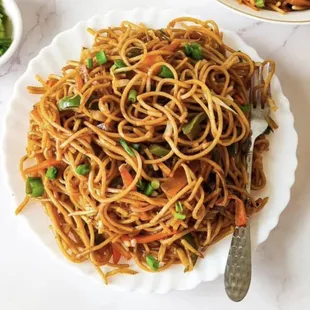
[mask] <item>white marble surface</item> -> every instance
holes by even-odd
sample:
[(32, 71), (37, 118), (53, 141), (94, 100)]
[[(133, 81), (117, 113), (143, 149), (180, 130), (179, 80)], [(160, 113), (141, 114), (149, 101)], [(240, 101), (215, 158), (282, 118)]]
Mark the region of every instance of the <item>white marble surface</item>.
[[(299, 165), (296, 176), (296, 182), (292, 190), (292, 198), (279, 223), (266, 242), (260, 246), (254, 255), (254, 265), (252, 286), (247, 298), (239, 304), (234, 304), (227, 299), (223, 286), (223, 276), (213, 282), (203, 284), (194, 290), (185, 292), (173, 292), (167, 295), (141, 295), (137, 293), (126, 294), (113, 291), (95, 283), (85, 283), (82, 278), (53, 257), (41, 246), (36, 238), (13, 213), (15, 207), (7, 192), (0, 175), (0, 239), (1, 243), (0, 258), (0, 309), (7, 310), (29, 309), (33, 310), (72, 309), (80, 310), (121, 309), (151, 310), (156, 309), (202, 309), (303, 310), (310, 309), (310, 241), (310, 219), (309, 162), (310, 150), (307, 131), (309, 127), (310, 109), (310, 43), (309, 38), (310, 26), (288, 26), (267, 24), (240, 17), (222, 8), (213, 0), (148, 0), (147, 6), (172, 7), (182, 8), (192, 14), (200, 14), (203, 18), (216, 20), (220, 26), (238, 32), (248, 44), (253, 46), (263, 58), (273, 58), (277, 64), (277, 72), (285, 92), (291, 103), (299, 136), (299, 146), (298, 151)], [(40, 49), (50, 43), (57, 33), (73, 26), (81, 19), (87, 19), (96, 14), (102, 14), (110, 9), (129, 8), (147, 5), (145, 0), (115, 0), (111, 1), (93, 0), (17, 0), (23, 16), (24, 24), (24, 36), (18, 52), (8, 64), (0, 69), (0, 123), (3, 124), (3, 115), (9, 101), (15, 81), (24, 71), (30, 59), (36, 55)]]

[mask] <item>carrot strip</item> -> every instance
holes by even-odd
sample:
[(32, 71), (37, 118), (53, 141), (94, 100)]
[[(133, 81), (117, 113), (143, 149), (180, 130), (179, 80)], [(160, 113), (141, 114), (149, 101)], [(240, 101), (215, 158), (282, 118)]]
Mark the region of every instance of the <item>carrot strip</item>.
[(139, 235), (132, 238), (128, 236), (124, 236), (123, 235), (122, 240), (127, 241), (131, 241), (129, 240), (135, 239), (137, 243), (141, 244), (146, 243), (157, 241), (165, 238), (175, 234), (177, 232), (172, 232), (168, 233), (164, 232), (160, 232), (162, 233), (159, 233), (151, 235)]
[(179, 47), (181, 42), (179, 41), (181, 40), (173, 40), (171, 43), (171, 44), (165, 46), (159, 49), (161, 50), (170, 51), (168, 52), (173, 52)]
[(46, 169), (51, 166), (58, 166), (63, 163), (62, 162), (55, 159), (50, 159), (46, 160), (24, 170), (25, 175), (26, 174), (30, 174), (36, 172), (40, 171), (38, 170)]
[(162, 56), (160, 55), (154, 55), (150, 54), (152, 55), (146, 55), (145, 59), (139, 64), (138, 69), (144, 72), (148, 72), (149, 69), (155, 64), (159, 62), (163, 62), (164, 60)]
[(126, 259), (128, 260), (132, 258), (131, 257), (130, 253), (125, 250), (121, 244), (117, 243), (113, 243), (113, 246), (121, 255), (122, 256)]
[(187, 183), (187, 180), (185, 172), (183, 168), (181, 167), (175, 171), (173, 176), (166, 181), (161, 185), (161, 188), (165, 194), (171, 197), (176, 195)]
[(115, 244), (112, 244), (112, 249), (113, 259), (113, 263), (116, 264), (118, 263), (121, 257), (121, 254), (115, 246)]
[[(126, 187), (130, 186), (133, 181), (133, 177), (132, 176), (129, 172), (126, 167), (126, 164), (122, 164), (119, 168), (119, 169), (122, 179), (124, 186)], [(136, 185), (133, 189), (133, 191), (136, 191)]]
[(77, 88), (79, 91), (83, 88), (84, 82), (82, 78), (82, 77), (78, 71), (76, 74), (75, 80), (77, 85)]

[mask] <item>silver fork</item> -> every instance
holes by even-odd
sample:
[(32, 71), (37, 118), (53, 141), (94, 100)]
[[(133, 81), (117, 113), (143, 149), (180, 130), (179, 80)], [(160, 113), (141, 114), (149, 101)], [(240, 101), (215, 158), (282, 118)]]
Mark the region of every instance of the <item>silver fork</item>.
[[(225, 290), (230, 299), (236, 302), (241, 301), (246, 295), (249, 289), (251, 281), (251, 271), (252, 267), (251, 260), (251, 249), (250, 226), (250, 222), (248, 217), (247, 226), (245, 227), (240, 227), (236, 226), (233, 234), (224, 276)], [(256, 69), (251, 82), (251, 91), (250, 98), (256, 98), (256, 106), (251, 109), (251, 119), (250, 123), (252, 132), (250, 148), (246, 159), (247, 165), (248, 182), (246, 188), (247, 192), (251, 192), (251, 185), (252, 165), (254, 144), (257, 137), (263, 133), (267, 129), (268, 125), (266, 118), (269, 114), (269, 107), (267, 103), (260, 104), (262, 97), (261, 91), (254, 91), (256, 85), (260, 85), (263, 81), (263, 68), (261, 64), (258, 70), (258, 73)], [(270, 72), (269, 64), (267, 64), (267, 72)], [(268, 89), (268, 95), (270, 95), (270, 89)]]

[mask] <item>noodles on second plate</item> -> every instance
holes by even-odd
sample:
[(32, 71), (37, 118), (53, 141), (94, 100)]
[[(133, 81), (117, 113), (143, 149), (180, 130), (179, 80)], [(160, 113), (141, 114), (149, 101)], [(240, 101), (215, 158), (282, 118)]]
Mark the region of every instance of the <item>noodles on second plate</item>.
[(310, 0), (237, 0), (240, 4), (244, 4), (257, 11), (261, 9), (267, 9), (279, 12), (279, 13), (284, 14), (288, 12), (298, 11), (310, 9)]
[[(119, 273), (134, 274), (127, 261), (133, 258), (140, 269), (153, 272), (162, 271), (174, 264), (183, 264), (185, 272), (193, 270), (198, 258), (202, 258), (206, 249), (232, 232), (235, 225), (246, 225), (247, 216), (261, 209), (267, 203), (267, 198), (254, 200), (244, 189), (247, 183), (246, 158), (250, 137), (248, 92), (251, 78), (258, 65), (242, 51), (236, 51), (224, 44), (217, 23), (189, 18), (177, 18), (169, 23), (167, 28), (158, 30), (124, 21), (120, 26), (99, 30), (87, 29), (95, 37), (92, 48), (82, 48), (81, 59), (68, 61), (60, 76), (52, 74), (46, 79), (37, 77), (42, 86), (28, 88), (31, 93), (42, 95), (30, 114), (27, 153), (21, 160), (20, 169), (26, 183), (26, 198), (15, 213), (20, 213), (30, 200), (37, 199), (42, 203), (50, 220), (56, 240), (64, 256), (76, 263), (91, 261), (106, 282), (109, 276)], [(262, 189), (266, 183), (262, 162), (262, 154), (270, 145), (263, 134), (256, 142), (253, 165), (252, 189)], [(268, 61), (273, 70), (262, 86), (262, 100), (273, 104), (266, 91), (274, 70), (274, 62)], [(35, 159), (37, 163), (25, 169), (26, 162)], [(271, 129), (277, 126), (270, 120)]]

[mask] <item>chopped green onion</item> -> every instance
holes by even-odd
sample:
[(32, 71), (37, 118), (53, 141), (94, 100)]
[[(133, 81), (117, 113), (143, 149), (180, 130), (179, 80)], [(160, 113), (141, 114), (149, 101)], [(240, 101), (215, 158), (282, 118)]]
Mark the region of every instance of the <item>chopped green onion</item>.
[(128, 101), (135, 103), (137, 100), (137, 91), (132, 89), (133, 90), (130, 90), (128, 97)]
[(246, 105), (241, 105), (239, 106), (241, 110), (245, 113), (249, 112), (250, 110), (250, 104), (244, 104)]
[(163, 157), (167, 155), (168, 153), (169, 155), (170, 150), (161, 146), (157, 144), (152, 144), (149, 149), (151, 153), (151, 154), (155, 155), (159, 157)]
[(93, 67), (93, 59), (92, 58), (88, 58), (87, 61), (87, 67), (88, 69), (92, 69)]
[(76, 172), (77, 174), (85, 176), (86, 175), (90, 172), (90, 166), (87, 164), (81, 164), (83, 165), (79, 165), (76, 169)]
[(192, 53), (192, 58), (198, 61), (199, 60), (203, 59), (202, 49), (200, 44), (196, 43), (192, 43), (191, 45)]
[(266, 6), (265, 5), (264, 0), (255, 0), (256, 7), (262, 8)]
[(145, 185), (146, 186), (144, 182), (141, 180), (140, 179), (137, 183), (138, 190), (139, 189), (142, 193), (145, 189)]
[(28, 177), (26, 183), (26, 194), (30, 195), (33, 197), (39, 197), (43, 195), (44, 191), (44, 187), (41, 178), (37, 177)]
[(69, 110), (73, 108), (76, 108), (80, 106), (81, 97), (78, 95), (75, 95), (71, 96), (66, 96), (62, 98), (62, 99), (58, 101), (58, 110), (61, 111), (65, 110)]
[(157, 260), (151, 255), (147, 255), (146, 258), (146, 262), (147, 264), (152, 270), (157, 271), (159, 267), (159, 263), (158, 260)]
[(136, 150), (138, 152), (140, 148), (140, 145), (136, 143), (134, 143), (133, 145), (132, 143), (132, 148)]
[(199, 60), (203, 59), (203, 55), (201, 45), (197, 43), (192, 43), (190, 44), (186, 43), (184, 47), (185, 54), (188, 56), (189, 56), (198, 61)]
[(203, 112), (200, 113), (196, 115), (196, 116), (185, 125), (183, 126), (182, 130), (185, 135), (191, 140), (193, 140), (198, 133), (201, 128), (200, 125), (202, 121), (206, 118), (206, 114)]
[(119, 140), (120, 144), (128, 154), (132, 157), (136, 156), (135, 155), (133, 151), (128, 145), (126, 141), (123, 138)]
[(119, 59), (117, 60), (115, 60), (114, 64), (116, 69), (122, 68), (127, 66), (126, 65), (123, 60)]
[(151, 181), (151, 185), (154, 190), (156, 190), (160, 188), (160, 182), (157, 180), (155, 179)]
[(161, 67), (161, 72), (160, 70), (159, 76), (163, 78), (174, 78), (173, 72), (166, 66), (165, 65)]
[(186, 219), (186, 215), (178, 213), (175, 213), (173, 214), (176, 219), (178, 219), (182, 220)]
[(184, 47), (184, 49), (186, 56), (191, 56), (192, 52), (191, 46), (187, 43), (186, 43)]
[(183, 211), (183, 206), (181, 202), (179, 200), (177, 203), (176, 201), (175, 208), (176, 212), (178, 213), (182, 213)]
[(151, 184), (152, 183), (148, 183), (144, 191), (144, 195), (148, 196), (152, 196), (151, 195), (154, 191), (154, 189)]
[(105, 64), (108, 60), (106, 55), (104, 51), (99, 51), (101, 52), (96, 53), (96, 58), (97, 62), (101, 65)]
[(56, 167), (52, 166), (48, 168), (46, 174), (46, 176), (47, 178), (52, 180), (56, 178), (57, 176), (58, 171)]

